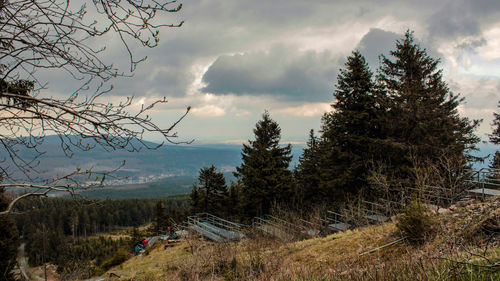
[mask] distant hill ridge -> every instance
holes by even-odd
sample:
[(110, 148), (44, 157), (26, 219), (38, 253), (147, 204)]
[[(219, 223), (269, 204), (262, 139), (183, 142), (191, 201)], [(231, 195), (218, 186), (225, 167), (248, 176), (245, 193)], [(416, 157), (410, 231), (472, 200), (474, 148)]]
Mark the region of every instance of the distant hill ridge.
[[(115, 168), (125, 161), (125, 166), (115, 174), (120, 177), (128, 177), (128, 182), (109, 182), (111, 186), (116, 186), (116, 190), (110, 189), (102, 190), (90, 193), (91, 197), (107, 197), (116, 198), (139, 197), (157, 197), (189, 192), (198, 175), (199, 170), (203, 167), (214, 165), (221, 171), (225, 173), (228, 184), (233, 180), (232, 171), (241, 164), (241, 145), (217, 144), (164, 145), (157, 149), (148, 149), (135, 140), (131, 143), (137, 147), (143, 147), (137, 152), (130, 152), (122, 150), (107, 151), (98, 145), (89, 151), (73, 150), (73, 156), (69, 159), (61, 149), (59, 135), (46, 136), (39, 150), (45, 152), (41, 158), (38, 168), (40, 175), (46, 178), (66, 174), (78, 168), (86, 169), (91, 167), (95, 170), (110, 170)], [(480, 143), (478, 155), (483, 156), (494, 153), (497, 147), (490, 144)], [(296, 164), (304, 146), (294, 145), (292, 149), (293, 160), (290, 166), (292, 170)], [(19, 154), (26, 158), (31, 155), (29, 151), (20, 147)], [(156, 147), (158, 143), (143, 141), (148, 147)], [(486, 167), (489, 163), (489, 159), (483, 163), (479, 163), (476, 168)], [(87, 143), (94, 144), (92, 139), (83, 139)], [(0, 155), (5, 155), (3, 148), (0, 148)], [(76, 136), (71, 136), (74, 141), (78, 141)]]
[[(115, 182), (108, 182), (113, 188), (96, 191), (87, 194), (93, 197), (126, 198), (131, 197), (157, 197), (189, 192), (198, 175), (200, 169), (207, 166), (214, 165), (221, 171), (225, 173), (228, 184), (234, 179), (232, 172), (241, 162), (241, 145), (217, 144), (200, 144), (178, 145), (167, 144), (155, 149), (148, 149), (136, 140), (131, 142), (140, 151), (130, 152), (125, 150), (107, 151), (99, 145), (88, 151), (83, 151), (77, 148), (72, 149), (72, 157), (67, 157), (62, 150), (60, 136), (56, 135), (51, 135), (45, 137), (38, 150), (44, 153), (39, 159), (40, 163), (37, 169), (40, 177), (47, 178), (67, 174), (78, 168), (87, 169), (92, 167), (94, 171), (111, 170), (119, 166), (125, 161), (125, 166), (115, 174), (120, 177), (127, 177), (127, 181)], [(18, 147), (20, 155), (26, 158), (33, 157), (34, 153), (23, 147)], [(302, 147), (296, 146), (293, 152), (296, 160), (302, 151)], [(157, 147), (158, 143), (143, 141), (148, 147)], [(83, 139), (82, 141), (91, 145), (96, 145), (92, 139)], [(78, 136), (68, 136), (74, 142), (79, 141)], [(0, 155), (6, 155), (4, 150), (0, 147)]]

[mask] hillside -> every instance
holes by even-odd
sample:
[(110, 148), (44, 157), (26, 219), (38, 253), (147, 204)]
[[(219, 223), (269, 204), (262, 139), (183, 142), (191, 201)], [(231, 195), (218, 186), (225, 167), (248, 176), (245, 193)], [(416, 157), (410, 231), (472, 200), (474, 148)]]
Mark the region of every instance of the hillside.
[(412, 245), (408, 242), (399, 243), (362, 256), (359, 254), (391, 242), (400, 237), (394, 222), (360, 228), (323, 237), (288, 243), (261, 236), (244, 239), (238, 242), (218, 244), (189, 237), (174, 247), (157, 246), (149, 250), (146, 255), (134, 257), (108, 272), (107, 277), (110, 273), (117, 274), (110, 280), (499, 280), (500, 276), (499, 264), (500, 260), (500, 199), (485, 202), (471, 201), (453, 206), (434, 215), (436, 231), (423, 245)]

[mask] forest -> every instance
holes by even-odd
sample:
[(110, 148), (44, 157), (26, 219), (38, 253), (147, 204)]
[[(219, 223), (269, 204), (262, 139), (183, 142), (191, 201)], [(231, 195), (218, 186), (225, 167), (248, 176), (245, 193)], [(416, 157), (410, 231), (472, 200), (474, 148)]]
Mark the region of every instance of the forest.
[[(44, 199), (40, 198), (33, 198), (22, 201), (15, 210), (20, 214), (15, 216), (15, 220), (19, 234), (26, 244), (26, 253), (30, 266), (38, 266), (48, 263), (56, 265), (60, 273), (67, 278), (74, 276), (82, 276), (83, 271), (89, 278), (94, 275), (106, 270), (120, 260), (118, 264), (130, 257), (136, 242), (149, 235), (158, 234), (158, 221), (165, 228), (182, 222), (185, 218), (187, 210), (187, 196), (175, 196), (165, 198), (150, 199), (93, 200), (79, 199), (57, 198)], [(153, 222), (150, 228), (139, 231), (137, 227)], [(111, 235), (102, 236), (98, 234), (105, 233), (111, 234), (115, 232), (119, 234), (113, 239)]]

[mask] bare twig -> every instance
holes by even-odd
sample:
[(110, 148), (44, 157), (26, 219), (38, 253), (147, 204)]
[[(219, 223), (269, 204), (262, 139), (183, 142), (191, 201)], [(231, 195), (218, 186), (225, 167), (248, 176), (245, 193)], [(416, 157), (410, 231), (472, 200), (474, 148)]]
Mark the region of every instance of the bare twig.
[[(159, 15), (178, 12), (183, 6), (176, 0), (159, 1), (155, 0), (96, 0), (87, 3), (63, 0), (11, 0), (0, 2), (0, 182), (4, 183), (0, 187), (29, 188), (29, 192), (14, 199), (4, 213), (12, 211), (16, 202), (28, 196), (45, 196), (52, 191), (65, 191), (75, 196), (77, 190), (89, 188), (85, 183), (92, 176), (101, 176), (93, 185), (102, 186), (105, 178), (110, 176), (112, 171), (97, 173), (90, 170), (82, 171), (78, 170), (60, 178), (43, 178), (38, 170), (41, 156), (46, 152), (41, 148), (47, 135), (58, 135), (61, 150), (70, 158), (76, 150), (87, 151), (99, 146), (107, 150), (119, 150), (138, 151), (143, 147), (154, 149), (162, 145), (152, 147), (143, 139), (145, 134), (153, 133), (160, 134), (164, 142), (181, 143), (173, 130), (186, 115), (190, 108), (169, 126), (162, 128), (151, 119), (149, 113), (159, 105), (167, 102), (166, 98), (153, 101), (148, 105), (143, 105), (138, 109), (134, 109), (133, 98), (129, 97), (117, 104), (102, 101), (102, 96), (113, 89), (106, 83), (116, 76), (129, 76), (104, 59), (106, 46), (98, 44), (117, 38), (128, 55), (130, 72), (134, 71), (138, 63), (144, 61), (145, 57), (136, 58), (131, 51), (135, 45), (152, 48), (158, 45), (160, 29), (167, 27), (181, 27), (184, 21), (173, 24), (160, 23)], [(58, 99), (42, 95), (48, 84), (40, 80), (39, 71), (63, 70), (77, 81), (77, 90), (66, 98)], [(90, 91), (91, 95), (82, 95), (86, 91)]]

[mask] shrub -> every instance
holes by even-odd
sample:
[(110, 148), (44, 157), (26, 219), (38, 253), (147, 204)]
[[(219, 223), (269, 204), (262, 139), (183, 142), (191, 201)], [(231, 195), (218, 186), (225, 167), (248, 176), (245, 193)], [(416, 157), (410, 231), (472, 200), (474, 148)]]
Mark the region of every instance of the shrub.
[(126, 251), (122, 249), (118, 249), (110, 259), (106, 260), (102, 263), (100, 267), (104, 270), (102, 271), (106, 271), (113, 267), (121, 264), (127, 260), (128, 259), (128, 255)]
[(412, 201), (403, 209), (403, 213), (400, 217), (396, 225), (402, 235), (406, 237), (409, 242), (416, 244), (421, 244), (425, 242), (431, 235), (435, 233), (435, 228), (436, 224), (434, 219), (428, 212), (427, 208), (423, 203), (416, 201)]

